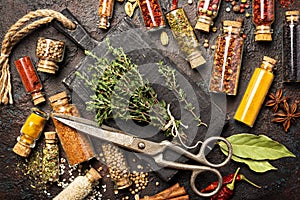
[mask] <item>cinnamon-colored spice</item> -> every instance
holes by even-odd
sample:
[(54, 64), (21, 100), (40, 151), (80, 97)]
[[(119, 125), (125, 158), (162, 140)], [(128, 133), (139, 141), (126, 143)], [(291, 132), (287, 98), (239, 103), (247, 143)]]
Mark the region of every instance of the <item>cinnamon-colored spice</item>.
[[(71, 166), (81, 163), (90, 159), (95, 155), (90, 143), (85, 135), (70, 127), (65, 125), (52, 117), (60, 142), (67, 156), (68, 162)], [(63, 114), (80, 117), (79, 112), (76, 106), (68, 103), (68, 98), (66, 92), (61, 92), (49, 98), (54, 113), (58, 113)]]

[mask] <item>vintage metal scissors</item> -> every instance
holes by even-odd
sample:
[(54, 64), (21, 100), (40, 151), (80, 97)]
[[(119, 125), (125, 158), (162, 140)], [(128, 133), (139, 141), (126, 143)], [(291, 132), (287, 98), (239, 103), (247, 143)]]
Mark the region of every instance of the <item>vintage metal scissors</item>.
[[(205, 197), (209, 197), (217, 193), (220, 189), (222, 185), (222, 177), (220, 173), (216, 168), (221, 167), (227, 164), (231, 158), (232, 154), (232, 148), (230, 143), (225, 138), (221, 137), (210, 137), (203, 142), (198, 154), (193, 154), (177, 145), (176, 145), (171, 142), (166, 140), (159, 143), (140, 138), (136, 136), (126, 133), (112, 129), (111, 130), (100, 128), (96, 122), (92, 121), (82, 118), (60, 114), (53, 114), (54, 118), (67, 125), (89, 135), (115, 144), (128, 150), (145, 154), (151, 156), (158, 165), (162, 167), (172, 168), (180, 170), (191, 170), (192, 172), (190, 183), (191, 187), (195, 193), (201, 196)], [(225, 142), (228, 148), (228, 155), (222, 163), (215, 164), (210, 162), (206, 159), (205, 151), (210, 143), (219, 140), (220, 140)], [(218, 184), (217, 188), (213, 191), (209, 193), (202, 193), (196, 188), (195, 181), (199, 174), (207, 171), (213, 173), (218, 177)], [(203, 165), (193, 165), (181, 163), (170, 161), (164, 159), (163, 155), (166, 150), (170, 150), (175, 152), (186, 157), (195, 161)]]

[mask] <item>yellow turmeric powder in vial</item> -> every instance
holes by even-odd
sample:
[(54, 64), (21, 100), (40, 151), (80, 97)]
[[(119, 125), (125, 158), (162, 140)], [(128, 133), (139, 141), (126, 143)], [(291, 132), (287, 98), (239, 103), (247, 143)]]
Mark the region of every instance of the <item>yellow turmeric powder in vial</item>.
[(243, 123), (251, 127), (252, 127), (255, 121), (263, 103), (269, 89), (272, 83), (274, 76), (272, 72), (273, 68), (277, 61), (265, 55), (262, 62), (260, 68), (256, 68), (251, 78), (245, 93), (243, 97), (235, 114), (234, 119)]

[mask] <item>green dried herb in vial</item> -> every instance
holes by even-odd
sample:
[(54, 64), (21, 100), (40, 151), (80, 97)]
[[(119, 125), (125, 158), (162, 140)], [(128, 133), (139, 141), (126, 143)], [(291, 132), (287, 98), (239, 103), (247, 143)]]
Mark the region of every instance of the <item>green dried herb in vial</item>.
[(59, 150), (58, 146), (56, 142), (56, 132), (45, 132), (45, 145), (43, 148), (42, 168), (42, 177), (43, 181), (48, 182), (57, 182), (59, 179)]

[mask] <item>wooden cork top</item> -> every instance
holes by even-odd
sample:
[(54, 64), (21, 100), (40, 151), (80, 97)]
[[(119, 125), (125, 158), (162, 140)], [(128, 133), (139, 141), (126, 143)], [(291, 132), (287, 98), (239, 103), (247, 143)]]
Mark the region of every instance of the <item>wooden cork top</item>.
[(267, 56), (265, 56), (264, 55), (263, 60), (268, 62), (273, 65), (274, 65), (278, 62), (276, 60)]
[(66, 92), (67, 91), (62, 91), (64, 92), (61, 92), (50, 97), (49, 96), (49, 101), (52, 103), (58, 100), (65, 98), (69, 97), (68, 96)]
[(14, 152), (19, 155), (23, 157), (28, 157), (31, 151), (31, 148), (28, 146), (21, 144), (23, 143), (17, 142), (19, 143), (16, 143), (13, 149), (13, 153)]
[(285, 15), (286, 13), (286, 16), (295, 15), (299, 15), (300, 13), (300, 11), (296, 10), (292, 10), (294, 11), (286, 11)]
[(46, 141), (47, 140), (56, 140), (56, 132), (52, 131), (50, 132), (46, 132), (44, 133)]
[(93, 168), (92, 168), (87, 172), (86, 176), (89, 180), (91, 183), (98, 181), (101, 177), (102, 178), (98, 171)]
[(230, 26), (238, 28), (241, 28), (242, 26), (242, 22), (236, 21), (225, 20), (224, 22), (223, 20), (223, 25), (226, 26)]

